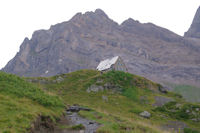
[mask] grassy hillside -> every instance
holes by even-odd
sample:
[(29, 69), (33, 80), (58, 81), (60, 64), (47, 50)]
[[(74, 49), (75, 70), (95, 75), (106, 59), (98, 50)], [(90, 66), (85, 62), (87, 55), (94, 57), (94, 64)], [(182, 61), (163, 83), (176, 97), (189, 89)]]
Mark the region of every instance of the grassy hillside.
[[(56, 76), (49, 78), (29, 78), (29, 80), (45, 90), (58, 95), (68, 104), (77, 104), (91, 108), (93, 111), (88, 112), (80, 111), (79, 114), (84, 117), (94, 120), (102, 124), (102, 125), (98, 130), (99, 133), (107, 133), (128, 132), (141, 133), (146, 132), (153, 133), (176, 132), (169, 129), (171, 129), (174, 126), (183, 124), (176, 131), (177, 132), (192, 133), (197, 133), (200, 129), (200, 122), (195, 122), (191, 119), (200, 118), (200, 112), (196, 109), (200, 109), (200, 107), (198, 104), (194, 104), (188, 103), (183, 100), (180, 95), (169, 92), (165, 94), (160, 92), (159, 90), (161, 86), (146, 79), (138, 76), (127, 73), (116, 71), (112, 71), (107, 73), (101, 74), (97, 71), (91, 70), (82, 70), (75, 72)], [(171, 102), (163, 106), (159, 107), (153, 105), (160, 101), (155, 98), (170, 99)], [(151, 113), (151, 118), (147, 119), (138, 115), (143, 111), (147, 111)]]
[[(80, 111), (79, 115), (88, 119), (94, 120), (103, 125), (98, 129), (98, 133), (121, 133), (125, 132), (132, 133), (170, 133), (174, 132), (193, 133), (198, 133), (200, 130), (200, 105), (187, 102), (182, 99), (180, 95), (171, 92), (165, 93), (161, 93), (162, 86), (142, 77), (118, 71), (112, 71), (101, 74), (100, 72), (92, 70), (82, 70), (71, 73), (59, 75), (48, 78), (37, 77), (39, 78), (21, 78), (17, 76), (0, 72), (0, 133), (23, 133), (28, 132), (33, 125), (33, 122), (40, 116), (48, 116), (53, 120), (61, 116), (64, 110), (65, 105), (69, 105), (78, 104), (92, 109), (92, 111)], [(150, 118), (144, 118), (139, 115), (142, 111), (147, 111), (152, 114)], [(66, 125), (59, 125), (59, 127), (66, 127)], [(163, 104), (163, 100), (168, 102)]]
[(48, 93), (44, 91), (32, 84), (17, 76), (0, 72), (0, 133), (25, 133), (31, 128), (31, 124), (36, 120), (39, 115), (48, 116), (52, 118), (53, 119), (60, 116), (62, 113), (64, 109), (64, 105), (61, 99), (57, 96), (50, 94), (46, 94)]

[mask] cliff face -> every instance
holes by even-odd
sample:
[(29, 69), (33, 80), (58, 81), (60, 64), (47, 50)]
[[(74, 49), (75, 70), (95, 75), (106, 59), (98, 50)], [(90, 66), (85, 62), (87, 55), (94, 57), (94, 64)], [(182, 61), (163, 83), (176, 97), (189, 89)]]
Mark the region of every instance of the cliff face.
[(3, 69), (3, 71), (25, 76), (50, 76), (62, 73), (66, 73), (81, 69), (95, 69), (99, 62), (104, 59), (118, 55), (122, 57), (127, 65), (129, 72), (141, 75), (152, 79), (158, 81), (185, 82), (199, 84), (200, 78), (200, 41), (182, 37), (166, 29), (162, 28), (150, 23), (143, 24), (130, 18), (119, 25), (108, 17), (102, 10), (98, 9), (94, 12), (86, 12), (85, 14), (79, 13), (74, 16), (71, 20), (51, 26), (49, 30), (41, 30), (34, 32), (31, 39), (26, 38), (22, 44), (19, 51), (16, 55)]
[(184, 35), (185, 37), (200, 38), (200, 6), (197, 10), (192, 23), (188, 31), (184, 33), (186, 34)]

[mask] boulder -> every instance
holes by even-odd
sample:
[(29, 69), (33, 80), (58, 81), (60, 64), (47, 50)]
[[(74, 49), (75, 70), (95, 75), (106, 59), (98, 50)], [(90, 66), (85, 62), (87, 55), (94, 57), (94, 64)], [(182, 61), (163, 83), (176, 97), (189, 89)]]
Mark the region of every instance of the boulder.
[(147, 118), (150, 118), (151, 117), (151, 113), (148, 112), (148, 111), (144, 111), (139, 114), (141, 117)]
[(59, 83), (63, 81), (64, 80), (60, 75), (56, 80), (57, 83)]

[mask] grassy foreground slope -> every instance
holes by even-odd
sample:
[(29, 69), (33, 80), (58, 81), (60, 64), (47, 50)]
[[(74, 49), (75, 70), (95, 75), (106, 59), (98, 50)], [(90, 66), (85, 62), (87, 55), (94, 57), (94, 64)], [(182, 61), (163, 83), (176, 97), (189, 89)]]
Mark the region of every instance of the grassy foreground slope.
[[(161, 86), (146, 79), (138, 76), (127, 73), (116, 71), (112, 71), (107, 73), (101, 74), (100, 72), (92, 70), (81, 70), (72, 73), (60, 75), (49, 78), (34, 78), (28, 79), (35, 83), (39, 86), (48, 91), (56, 94), (62, 97), (66, 104), (77, 104), (91, 108), (94, 111), (87, 112), (81, 111), (78, 113), (84, 117), (97, 121), (103, 125), (98, 129), (98, 133), (112, 133), (125, 132), (142, 133), (146, 132), (151, 133), (179, 132), (190, 133), (198, 133), (200, 130), (200, 122), (195, 122), (191, 119), (200, 118), (200, 111), (199, 113), (200, 106), (197, 104), (193, 104), (185, 102), (181, 97), (182, 96), (169, 92), (165, 94), (158, 91)], [(155, 97), (171, 99), (172, 102), (160, 107), (152, 106), (157, 102)], [(150, 120), (139, 116), (139, 114), (144, 111), (147, 111), (151, 113)], [(170, 130), (175, 125), (180, 122), (183, 126), (179, 128), (181, 129)]]
[(62, 113), (64, 109), (64, 105), (62, 101), (59, 97), (49, 94), (48, 94), (39, 88), (32, 84), (17, 76), (0, 72), (0, 133), (26, 133), (31, 128), (31, 124), (36, 120), (39, 115), (48, 116), (49, 116), (53, 119), (60, 116)]

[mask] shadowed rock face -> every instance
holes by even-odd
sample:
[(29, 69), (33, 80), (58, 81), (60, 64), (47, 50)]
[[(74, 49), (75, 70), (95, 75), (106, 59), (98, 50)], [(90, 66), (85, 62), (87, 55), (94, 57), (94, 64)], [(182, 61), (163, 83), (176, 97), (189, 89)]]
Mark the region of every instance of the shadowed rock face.
[(200, 38), (200, 6), (197, 10), (192, 23), (188, 31), (184, 33), (186, 34), (184, 35), (185, 37)]
[(62, 73), (66, 73), (81, 69), (95, 69), (98, 64), (101, 60), (115, 56), (121, 56), (128, 68), (129, 72), (147, 77), (157, 81), (184, 82), (199, 84), (200, 78), (200, 44), (198, 39), (184, 38), (166, 29), (162, 28), (150, 23), (143, 24), (130, 18), (119, 25), (108, 17), (102, 10), (98, 9), (95, 12), (77, 13), (71, 20), (51, 26), (49, 30), (40, 30), (34, 32), (31, 39), (26, 38), (22, 44), (19, 51), (16, 55), (3, 69), (3, 71), (25, 76), (50, 76)]

